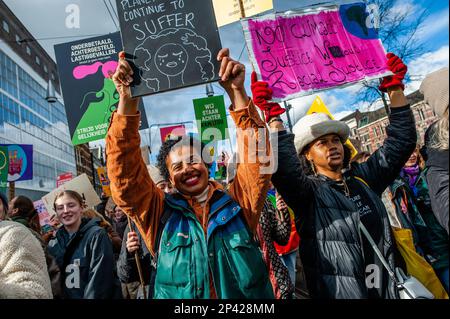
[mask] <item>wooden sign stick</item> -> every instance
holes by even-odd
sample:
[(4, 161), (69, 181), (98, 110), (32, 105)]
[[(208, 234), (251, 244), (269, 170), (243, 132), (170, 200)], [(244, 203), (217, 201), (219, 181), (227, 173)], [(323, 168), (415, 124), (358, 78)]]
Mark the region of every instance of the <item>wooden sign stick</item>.
[[(140, 277), (140, 283), (142, 287), (144, 296), (144, 299), (147, 299), (147, 295), (145, 287), (144, 279), (142, 271), (142, 269), (139, 257), (138, 251), (135, 251), (134, 255), (136, 264), (138, 269), (139, 279)], [(127, 215), (128, 222), (128, 226), (131, 232), (133, 230), (130, 217), (128, 216)]]

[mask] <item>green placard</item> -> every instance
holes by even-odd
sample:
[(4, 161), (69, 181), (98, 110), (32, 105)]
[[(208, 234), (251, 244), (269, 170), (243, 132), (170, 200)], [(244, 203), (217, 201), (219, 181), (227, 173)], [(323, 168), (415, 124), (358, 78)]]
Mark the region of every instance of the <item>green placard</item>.
[(194, 106), (198, 129), (201, 135), (202, 142), (207, 143), (223, 140), (229, 138), (224, 96), (215, 96), (211, 97), (198, 99), (193, 100)]
[(9, 161), (8, 148), (4, 146), (0, 146), (0, 192), (6, 193), (8, 175), (9, 163)]

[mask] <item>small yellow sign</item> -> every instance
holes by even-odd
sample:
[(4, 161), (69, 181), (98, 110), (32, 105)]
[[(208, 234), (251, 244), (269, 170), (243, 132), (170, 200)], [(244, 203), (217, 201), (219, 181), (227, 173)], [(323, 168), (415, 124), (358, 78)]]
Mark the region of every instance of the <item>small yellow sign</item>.
[(240, 1), (242, 1), (244, 7), (245, 17), (250, 17), (269, 10), (273, 10), (273, 0), (213, 0), (213, 2), (218, 28), (228, 24), (238, 21), (242, 18), (240, 7)]
[[(323, 113), (327, 114), (333, 121), (335, 119), (323, 101), (320, 97), (321, 96), (317, 96), (313, 103), (311, 107), (308, 111), (306, 115), (309, 115), (315, 113)], [(358, 152), (350, 140), (347, 140), (345, 144), (349, 146), (352, 152), (352, 158), (358, 154)]]

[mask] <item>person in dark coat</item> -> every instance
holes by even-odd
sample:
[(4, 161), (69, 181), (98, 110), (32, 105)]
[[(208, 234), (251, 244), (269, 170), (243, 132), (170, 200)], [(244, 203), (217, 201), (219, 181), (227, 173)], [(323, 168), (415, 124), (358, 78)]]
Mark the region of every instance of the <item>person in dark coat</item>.
[(432, 208), (435, 215), (442, 227), (449, 233), (449, 133), (449, 68), (447, 67), (434, 72), (426, 77), (421, 86), (420, 90), (424, 95), (424, 99), (433, 109), (438, 118), (438, 120), (430, 126), (425, 135), (425, 145), (424, 149), (427, 171), (426, 176), (428, 184)]
[(49, 242), (49, 251), (54, 257), (63, 274), (64, 290), (65, 299), (104, 299), (121, 298), (120, 284), (114, 272), (114, 260), (112, 244), (105, 229), (101, 225), (101, 218), (90, 219), (81, 217), (85, 205), (82, 196), (75, 191), (65, 190), (56, 196), (54, 206), (58, 218), (63, 225), (56, 233), (56, 238)]
[(424, 165), (418, 147), (413, 153), (398, 177), (389, 188), (397, 219), (400, 223), (402, 228), (406, 228), (411, 230), (416, 250), (433, 268), (445, 289), (448, 293), (449, 281), (449, 250), (448, 236), (445, 230), (438, 222), (432, 210), (428, 187), (425, 177), (426, 172), (423, 168)]
[[(134, 223), (132, 221), (132, 230), (130, 233), (130, 228), (127, 226), (124, 233), (124, 239), (122, 243), (122, 247), (117, 264), (117, 273), (121, 283), (125, 284), (126, 288), (130, 297), (134, 293), (130, 287), (138, 287), (136, 295), (136, 299), (151, 299), (152, 297), (153, 289), (151, 289), (151, 283), (152, 275), (156, 268), (152, 264), (152, 257), (140, 233)], [(134, 255), (137, 250), (142, 270), (143, 280), (145, 287), (145, 296), (143, 288), (140, 284), (140, 279), (138, 269)], [(123, 284), (122, 289), (123, 291), (124, 289)]]
[(127, 227), (128, 221), (127, 217), (123, 211), (120, 207), (116, 205), (113, 210), (113, 229), (118, 233), (120, 238), (123, 240), (124, 236), (125, 228)]
[[(404, 87), (402, 81), (406, 73), (407, 68), (399, 58), (392, 54), (388, 54), (388, 65), (395, 75), (383, 79), (380, 89), (388, 93), (391, 101), (390, 124), (387, 128), (387, 138), (382, 147), (378, 150), (364, 163), (350, 163), (351, 151), (344, 144), (350, 133), (349, 127), (343, 122), (331, 120), (326, 114), (318, 113), (306, 116), (295, 125), (294, 130), (295, 135), (287, 133), (279, 117), (269, 118), (269, 125), (273, 131), (278, 131), (278, 169), (272, 178), (272, 182), (281, 195), (296, 214), (296, 226), (302, 241), (299, 249), (305, 272), (308, 289), (312, 298), (341, 299), (372, 299), (398, 298), (394, 284), (366, 238), (360, 233), (360, 224), (365, 226), (392, 269), (401, 261), (396, 259), (397, 254), (386, 210), (380, 197), (382, 193), (394, 180), (416, 146), (416, 133), (414, 117), (403, 91)], [(264, 82), (258, 82), (255, 76), (252, 87), (258, 100), (257, 104), (266, 112), (270, 112), (271, 103), (262, 101), (271, 99), (271, 91)]]

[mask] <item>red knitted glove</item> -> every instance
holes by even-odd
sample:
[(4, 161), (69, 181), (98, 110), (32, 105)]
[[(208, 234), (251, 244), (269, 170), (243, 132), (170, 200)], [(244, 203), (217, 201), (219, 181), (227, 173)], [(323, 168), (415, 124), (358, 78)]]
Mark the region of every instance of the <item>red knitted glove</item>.
[(408, 70), (407, 66), (403, 62), (399, 57), (392, 53), (388, 53), (387, 56), (388, 60), (387, 64), (389, 69), (395, 75), (385, 77), (382, 81), (381, 85), (379, 86), (379, 90), (383, 92), (387, 92), (389, 88), (400, 87), (403, 91), (405, 88), (405, 84), (404, 86), (403, 81)]
[(273, 118), (278, 116), (286, 112), (286, 110), (282, 108), (278, 103), (268, 102), (272, 99), (273, 91), (269, 86), (267, 82), (258, 81), (256, 72), (253, 72), (251, 76), (251, 88), (254, 102), (256, 106), (262, 110), (265, 116), (266, 123), (268, 122)]

